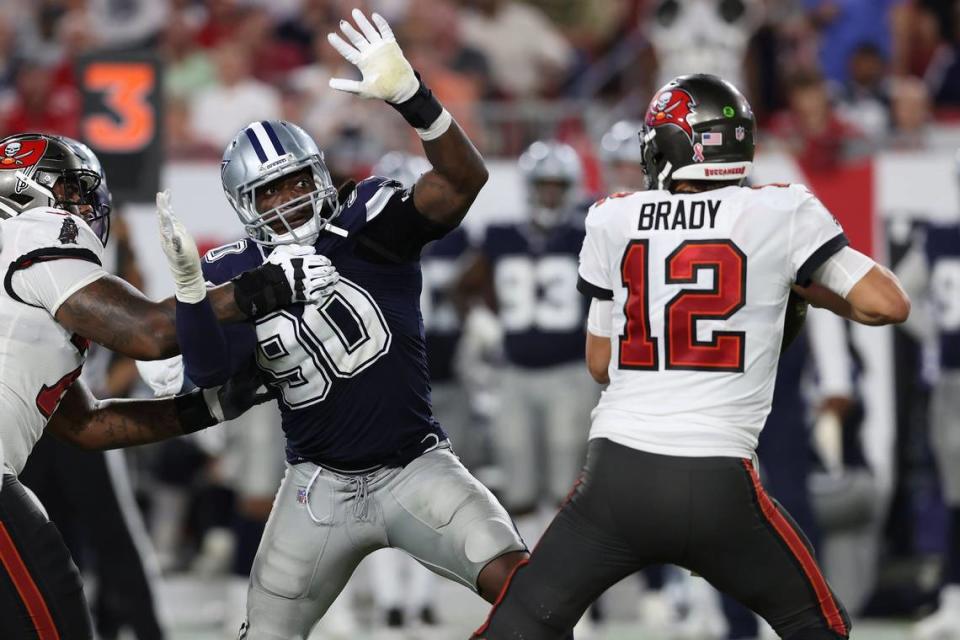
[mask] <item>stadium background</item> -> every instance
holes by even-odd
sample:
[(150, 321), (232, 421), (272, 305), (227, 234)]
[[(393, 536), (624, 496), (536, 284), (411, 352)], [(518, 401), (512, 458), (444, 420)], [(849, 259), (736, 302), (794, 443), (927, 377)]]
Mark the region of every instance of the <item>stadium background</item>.
[[(168, 296), (173, 287), (157, 242), (152, 196), (157, 186), (171, 189), (175, 210), (204, 250), (239, 238), (243, 234), (220, 189), (218, 160), (226, 142), (249, 121), (280, 117), (299, 123), (316, 137), (336, 177), (364, 177), (386, 151), (418, 152), (417, 138), (391, 109), (328, 90), (327, 79), (352, 73), (324, 38), (354, 6), (379, 11), (390, 20), (409, 59), (477, 143), (492, 169), (490, 179), (464, 224), (476, 242), (491, 221), (524, 219), (528, 200), (515, 158), (534, 139), (557, 138), (576, 147), (585, 170), (583, 200), (605, 193), (602, 135), (618, 119), (638, 119), (661, 80), (689, 70), (719, 73), (739, 84), (757, 108), (761, 137), (754, 182), (807, 182), (839, 218), (855, 247), (892, 266), (908, 247), (919, 222), (956, 222), (960, 205), (955, 153), (960, 143), (960, 3), (949, 0), (604, 0), (593, 2), (565, 0), (5, 0), (0, 5), (0, 135), (41, 130), (78, 137), (103, 155), (119, 218), (125, 221), (117, 262), (143, 277), (136, 283), (152, 297)], [(866, 583), (860, 613), (867, 618), (853, 637), (906, 638), (908, 624), (934, 603), (939, 558), (943, 550), (943, 511), (927, 437), (926, 403), (929, 387), (923, 346), (898, 329), (856, 327), (847, 341), (860, 360), (854, 394), (863, 403), (864, 417), (858, 434), (882, 504), (871, 527), (876, 541), (875, 569), (852, 579)], [(133, 486), (162, 563), (157, 594), (171, 638), (225, 637), (241, 581), (229, 578), (230, 514), (203, 518), (203, 511), (229, 510), (245, 484), (270, 484), (270, 468), (250, 459), (249, 450), (281, 452), (281, 433), (274, 427), (253, 444), (232, 444), (231, 424), (188, 446), (197, 461), (189, 480), (170, 487), (163, 479), (171, 453), (152, 446), (125, 455)], [(365, 566), (341, 601), (356, 617), (345, 637), (460, 637), (483, 616), (484, 604), (453, 586), (440, 587), (437, 615), (446, 626), (385, 631), (366, 585), (377, 576)], [(634, 637), (638, 592), (630, 584), (611, 597), (609, 622), (595, 637)], [(100, 394), (145, 395), (129, 364), (102, 356)], [(486, 385), (477, 402), (478, 422), (496, 402), (496, 387)], [(160, 502), (181, 504), (180, 511), (160, 509)]]

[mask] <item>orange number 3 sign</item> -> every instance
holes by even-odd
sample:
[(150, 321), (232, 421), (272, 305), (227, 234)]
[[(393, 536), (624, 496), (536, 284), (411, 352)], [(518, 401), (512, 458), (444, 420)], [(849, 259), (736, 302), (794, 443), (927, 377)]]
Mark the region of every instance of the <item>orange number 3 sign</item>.
[(86, 67), (83, 80), (84, 85), (89, 91), (103, 93), (105, 106), (112, 111), (112, 115), (101, 113), (89, 114), (84, 121), (83, 137), (95, 148), (100, 151), (119, 153), (132, 153), (142, 150), (151, 143), (156, 131), (156, 113), (149, 99), (156, 86), (156, 76), (154, 68), (149, 64), (138, 62), (95, 62)]

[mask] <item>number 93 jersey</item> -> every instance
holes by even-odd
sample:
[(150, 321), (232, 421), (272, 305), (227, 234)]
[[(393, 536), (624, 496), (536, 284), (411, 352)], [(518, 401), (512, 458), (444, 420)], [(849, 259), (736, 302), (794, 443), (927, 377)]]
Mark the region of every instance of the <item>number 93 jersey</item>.
[(528, 368), (541, 368), (581, 361), (584, 356), (584, 326), (587, 308), (585, 300), (576, 293), (577, 271), (576, 254), (582, 244), (584, 235), (582, 209), (571, 214), (569, 218), (548, 229), (538, 230), (528, 223), (492, 225), (487, 228), (481, 247), (491, 266), (499, 319), (504, 330), (504, 350), (506, 358), (513, 365)]
[(955, 372), (960, 370), (960, 225), (937, 225), (931, 224), (926, 226), (923, 247), (929, 275), (929, 288), (933, 304), (932, 309), (937, 331), (940, 370)]
[(589, 211), (580, 259), (578, 288), (586, 295), (612, 301), (610, 382), (592, 416), (591, 438), (604, 437), (626, 446), (662, 455), (751, 457), (771, 405), (786, 306), (791, 284), (809, 285), (813, 272), (848, 242), (836, 220), (805, 187), (795, 185), (754, 188), (731, 186), (692, 195), (653, 191), (619, 195), (599, 201)]
[[(428, 367), (419, 305), (421, 288), (420, 251), (426, 243), (451, 231), (422, 217), (414, 207), (412, 194), (393, 181), (370, 177), (357, 185), (332, 223), (348, 232), (346, 238), (324, 231), (316, 242), (316, 253), (328, 256), (341, 276), (334, 293), (320, 305), (295, 304), (266, 315), (253, 324), (225, 325), (232, 361), (237, 349), (254, 357), (278, 397), (287, 444), (287, 460), (293, 464), (305, 461), (351, 471), (387, 464), (403, 464), (446, 437), (432, 414)], [(217, 285), (263, 263), (271, 249), (246, 240), (208, 251), (203, 261), (205, 278)]]

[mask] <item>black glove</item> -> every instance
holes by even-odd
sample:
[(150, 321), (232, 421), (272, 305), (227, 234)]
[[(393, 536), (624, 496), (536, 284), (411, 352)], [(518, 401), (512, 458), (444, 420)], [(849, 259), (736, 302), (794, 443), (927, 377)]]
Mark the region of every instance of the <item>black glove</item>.
[(257, 392), (264, 385), (264, 381), (252, 358), (245, 367), (237, 372), (223, 385), (206, 389), (195, 389), (187, 393), (177, 395), (174, 399), (183, 433), (191, 433), (240, 416), (252, 407), (273, 399), (273, 393), (268, 390)]

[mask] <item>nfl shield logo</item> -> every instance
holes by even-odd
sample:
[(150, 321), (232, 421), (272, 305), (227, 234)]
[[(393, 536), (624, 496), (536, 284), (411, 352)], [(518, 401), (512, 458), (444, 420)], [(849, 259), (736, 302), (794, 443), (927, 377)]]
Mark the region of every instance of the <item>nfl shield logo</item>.
[(745, 128), (742, 126), (738, 126), (735, 130), (735, 137), (737, 141), (743, 141), (745, 137)]
[(299, 487), (297, 490), (297, 502), (300, 504), (307, 504), (307, 491), (306, 487)]

